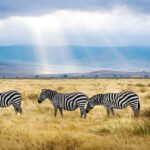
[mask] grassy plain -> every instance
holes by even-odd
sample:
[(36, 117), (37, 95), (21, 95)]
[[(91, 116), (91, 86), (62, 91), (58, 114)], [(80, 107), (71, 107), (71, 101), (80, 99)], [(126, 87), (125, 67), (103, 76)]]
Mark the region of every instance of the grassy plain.
[[(128, 150), (150, 150), (150, 79), (64, 79), (40, 80), (0, 79), (0, 92), (14, 89), (19, 91), (22, 95), (23, 99), (22, 101), (23, 115), (15, 115), (13, 107), (5, 108), (0, 108), (0, 149), (13, 150), (21, 149), (34, 150), (43, 150), (47, 149), (54, 150), (74, 150), (78, 149), (85, 150)], [(139, 95), (141, 102), (141, 116), (136, 119), (133, 116), (132, 110), (129, 108), (122, 110), (115, 110), (116, 116), (107, 118), (105, 110), (102, 106), (95, 107), (87, 116), (87, 119), (80, 119), (79, 110), (71, 112), (64, 111), (64, 118), (61, 118), (59, 112), (56, 118), (54, 117), (51, 103), (47, 100), (41, 104), (36, 103), (38, 96), (42, 88), (47, 88), (56, 90), (60, 92), (73, 92), (82, 91), (90, 97), (95, 94), (99, 93), (127, 91), (131, 90), (135, 92)]]

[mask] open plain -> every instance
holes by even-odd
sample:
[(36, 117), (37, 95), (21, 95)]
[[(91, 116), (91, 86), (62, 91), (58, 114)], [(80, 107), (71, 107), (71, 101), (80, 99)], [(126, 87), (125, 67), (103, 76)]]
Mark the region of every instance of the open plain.
[[(150, 79), (44, 79), (0, 79), (0, 92), (11, 90), (18, 90), (22, 95), (22, 103), (23, 115), (15, 115), (15, 113), (12, 106), (7, 108), (0, 108), (0, 149), (13, 150), (21, 149), (34, 150), (50, 149), (55, 150), (74, 150), (78, 149), (85, 150), (111, 150), (150, 150)], [(64, 111), (64, 116), (62, 119), (58, 111), (57, 117), (54, 117), (52, 105), (49, 100), (45, 100), (42, 104), (38, 104), (37, 100), (40, 93), (43, 88), (56, 90), (63, 93), (66, 92), (82, 92), (86, 94), (90, 97), (93, 95), (100, 93), (130, 91), (134, 91), (139, 95), (141, 104), (141, 113), (140, 117), (136, 118), (133, 117), (133, 113), (130, 107), (122, 110), (115, 110), (115, 117), (106, 117), (106, 110), (101, 106), (97, 106), (87, 115), (87, 119), (80, 119), (79, 109), (71, 112), (67, 111)]]

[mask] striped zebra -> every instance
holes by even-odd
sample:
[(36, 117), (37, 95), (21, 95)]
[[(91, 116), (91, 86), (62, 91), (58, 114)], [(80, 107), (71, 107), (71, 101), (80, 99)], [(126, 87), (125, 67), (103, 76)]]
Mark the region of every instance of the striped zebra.
[(102, 94), (94, 95), (87, 104), (86, 109), (87, 114), (91, 109), (93, 109), (95, 105), (102, 105), (106, 108), (107, 112), (107, 116), (111, 115), (110, 114), (111, 111), (112, 115), (114, 115), (114, 110), (112, 109), (122, 109), (128, 107), (126, 106), (130, 106), (132, 109), (134, 113), (134, 116), (138, 116), (140, 113), (140, 105), (139, 98), (137, 94), (133, 92), (123, 92), (119, 93), (112, 93)]
[(19, 92), (15, 91), (9, 91), (1, 93), (0, 94), (0, 107), (7, 107), (11, 105), (13, 105), (14, 109), (17, 115), (18, 111), (21, 115), (22, 114), (21, 101), (21, 96)]
[(88, 98), (85, 94), (81, 93), (59, 93), (56, 91), (51, 90), (47, 89), (43, 89), (41, 92), (41, 93), (38, 99), (38, 103), (41, 103), (42, 102), (47, 98), (51, 101), (54, 109), (54, 116), (58, 115), (57, 114), (57, 110), (59, 109), (61, 115), (63, 118), (63, 109), (66, 110), (71, 111), (75, 110), (79, 107), (80, 109), (81, 119), (84, 115), (84, 118), (86, 118), (86, 113), (85, 106), (86, 102), (87, 104)]

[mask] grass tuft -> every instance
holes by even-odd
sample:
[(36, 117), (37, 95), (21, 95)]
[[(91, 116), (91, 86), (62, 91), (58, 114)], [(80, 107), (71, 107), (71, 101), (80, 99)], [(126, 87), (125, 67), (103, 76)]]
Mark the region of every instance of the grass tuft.
[(55, 150), (59, 149), (64, 150), (77, 150), (82, 144), (83, 143), (81, 139), (76, 137), (71, 136), (73, 135), (66, 134), (64, 134), (60, 136), (57, 136), (53, 139), (50, 141), (49, 141), (44, 145), (43, 145), (42, 149), (46, 149)]
[(146, 85), (149, 87), (150, 87), (150, 84)]
[(145, 85), (141, 83), (138, 83), (134, 86), (141, 87), (145, 87)]
[(150, 135), (150, 122), (148, 121), (149, 122), (146, 121), (142, 123), (137, 123), (133, 125), (132, 126), (132, 132), (134, 135), (143, 136)]
[(147, 108), (142, 112), (142, 116), (150, 118), (150, 107), (148, 108)]
[(28, 95), (28, 99), (33, 100), (37, 100), (38, 98), (38, 94), (35, 94), (33, 93)]
[(62, 92), (64, 88), (61, 86), (60, 86), (56, 89), (61, 92), (61, 90)]
[(140, 92), (145, 93), (147, 90), (145, 87), (141, 87)]

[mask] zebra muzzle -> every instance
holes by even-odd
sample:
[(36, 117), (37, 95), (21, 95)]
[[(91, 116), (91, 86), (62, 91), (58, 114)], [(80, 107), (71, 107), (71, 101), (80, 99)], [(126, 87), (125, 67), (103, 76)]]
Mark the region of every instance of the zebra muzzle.
[(42, 102), (38, 100), (38, 103), (40, 103)]

